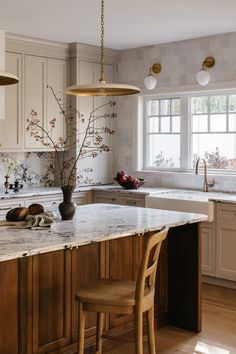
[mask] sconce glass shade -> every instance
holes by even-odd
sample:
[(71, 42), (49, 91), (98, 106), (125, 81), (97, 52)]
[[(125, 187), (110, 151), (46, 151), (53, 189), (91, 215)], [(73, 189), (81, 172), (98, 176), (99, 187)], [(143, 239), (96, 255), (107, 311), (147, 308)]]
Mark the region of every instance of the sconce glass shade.
[(199, 85), (204, 86), (205, 86), (209, 83), (211, 76), (211, 74), (204, 68), (202, 68), (196, 75), (196, 79)]
[(155, 77), (151, 74), (149, 74), (144, 80), (145, 87), (149, 90), (153, 90), (156, 87), (157, 83), (157, 78)]

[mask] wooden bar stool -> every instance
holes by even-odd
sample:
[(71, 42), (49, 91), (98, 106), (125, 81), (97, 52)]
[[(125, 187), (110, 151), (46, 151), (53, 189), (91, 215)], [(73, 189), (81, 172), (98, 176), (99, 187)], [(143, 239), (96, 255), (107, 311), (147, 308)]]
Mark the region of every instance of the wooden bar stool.
[(78, 354), (84, 354), (85, 311), (90, 311), (97, 312), (96, 354), (102, 354), (102, 330), (104, 313), (129, 314), (134, 314), (135, 354), (143, 354), (143, 313), (147, 311), (148, 315), (148, 336), (149, 350), (150, 354), (155, 354), (154, 321), (154, 304), (155, 282), (158, 260), (162, 242), (167, 237), (168, 229), (165, 228), (159, 232), (152, 234), (148, 239), (139, 270), (138, 276), (136, 282), (129, 282), (107, 279), (99, 279), (91, 282), (79, 289), (76, 298), (78, 302)]

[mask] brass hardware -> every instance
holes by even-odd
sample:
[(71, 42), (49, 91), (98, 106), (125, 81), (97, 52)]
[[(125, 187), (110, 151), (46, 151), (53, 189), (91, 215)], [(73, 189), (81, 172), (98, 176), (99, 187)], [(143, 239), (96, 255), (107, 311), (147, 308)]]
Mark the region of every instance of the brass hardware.
[[(204, 159), (202, 159), (204, 166), (204, 181), (203, 190), (204, 192), (208, 192), (209, 187), (214, 187), (214, 178), (211, 183), (209, 181), (208, 183), (207, 174), (207, 167), (206, 160)], [(198, 175), (199, 165), (199, 163), (201, 159), (199, 157), (196, 162), (195, 169), (195, 174)]]
[(153, 64), (153, 66), (149, 69), (155, 74), (159, 74), (161, 71), (161, 64), (157, 63)]
[(208, 56), (210, 57), (206, 57), (202, 64), (202, 67), (205, 68), (210, 68), (214, 67), (215, 63), (215, 58), (212, 56)]

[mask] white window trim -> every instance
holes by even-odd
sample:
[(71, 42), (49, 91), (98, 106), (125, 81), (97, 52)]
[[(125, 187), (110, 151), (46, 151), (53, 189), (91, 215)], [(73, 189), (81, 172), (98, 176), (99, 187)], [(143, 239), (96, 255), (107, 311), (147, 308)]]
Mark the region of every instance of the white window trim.
[[(142, 150), (142, 154), (138, 153), (137, 159), (139, 162), (138, 166), (136, 163), (136, 170), (143, 172), (161, 172), (194, 173), (194, 168), (191, 168), (190, 157), (192, 153), (191, 134), (191, 120), (189, 119), (190, 115), (190, 101), (192, 96), (199, 96), (227, 94), (228, 95), (236, 93), (236, 89), (231, 88), (227, 89), (223, 88), (217, 89), (212, 88), (207, 90), (205, 89), (201, 91), (191, 91), (183, 92), (183, 91), (179, 94), (176, 92), (172, 93), (168, 93), (149, 95), (143, 95), (141, 100), (142, 104), (142, 110), (140, 110), (139, 115), (142, 114), (142, 128), (143, 132), (142, 141), (143, 148)], [(146, 137), (147, 131), (147, 101), (154, 99), (171, 99), (180, 98), (181, 100), (181, 113), (180, 111), (181, 118), (180, 151), (180, 168), (164, 168), (149, 166), (148, 167), (146, 163), (147, 159), (147, 153), (148, 149), (145, 144), (147, 141)], [(218, 169), (210, 169), (207, 174), (214, 175), (229, 176), (231, 175), (236, 176), (236, 171), (232, 170)], [(140, 164), (140, 157), (142, 162)]]

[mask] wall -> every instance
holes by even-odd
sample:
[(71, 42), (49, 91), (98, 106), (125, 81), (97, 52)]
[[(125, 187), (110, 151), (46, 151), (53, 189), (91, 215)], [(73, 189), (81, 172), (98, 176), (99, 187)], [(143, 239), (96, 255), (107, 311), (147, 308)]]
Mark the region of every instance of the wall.
[[(195, 75), (200, 69), (202, 62), (206, 56), (213, 55), (216, 60), (216, 65), (211, 71), (212, 76), (210, 84), (205, 89), (232, 88), (236, 88), (236, 33), (232, 33), (219, 35), (152, 46), (124, 51), (121, 54), (118, 69), (118, 82), (134, 84), (141, 88), (141, 95), (163, 93), (197, 91), (200, 87), (196, 84)], [(123, 97), (118, 100), (118, 116), (116, 156), (116, 170), (126, 169), (128, 173), (133, 173), (147, 178), (149, 184), (155, 186), (160, 186), (194, 188), (201, 188), (203, 181), (202, 176), (196, 176), (192, 174), (177, 173), (143, 172), (137, 172), (138, 168), (137, 163), (137, 152), (140, 147), (140, 132), (137, 134), (138, 116), (137, 106), (138, 104), (138, 99), (133, 97)], [(157, 76), (158, 80), (158, 85), (156, 89), (148, 92), (144, 87), (143, 80), (148, 72), (148, 68), (156, 62), (161, 63), (162, 67), (161, 73)], [(215, 190), (236, 191), (236, 176), (223, 176), (215, 175)]]

